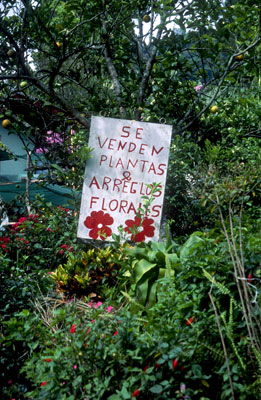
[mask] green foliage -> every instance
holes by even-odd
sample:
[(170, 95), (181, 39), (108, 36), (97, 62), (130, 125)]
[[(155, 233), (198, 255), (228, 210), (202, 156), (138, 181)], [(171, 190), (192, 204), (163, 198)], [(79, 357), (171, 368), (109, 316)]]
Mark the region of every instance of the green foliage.
[(42, 269), (49, 270), (55, 267), (58, 263), (63, 261), (68, 253), (73, 252), (82, 247), (77, 241), (75, 232), (77, 224), (77, 218), (71, 210), (60, 206), (55, 208), (53, 204), (44, 202), (38, 199), (32, 205), (32, 213), (27, 217), (21, 217), (12, 224), (7, 227), (0, 234), (0, 252), (7, 254), (14, 264), (18, 267), (28, 271), (34, 271)]
[(152, 306), (157, 300), (157, 293), (160, 286), (159, 279), (166, 277), (174, 277), (175, 271), (180, 265), (177, 254), (172, 252), (174, 245), (169, 236), (169, 240), (165, 242), (156, 242), (140, 243), (133, 247), (125, 249), (125, 253), (133, 260), (131, 266), (126, 274), (130, 276), (130, 290), (128, 294), (128, 298), (130, 296), (134, 298), (136, 302), (144, 306)]
[(103, 248), (94, 248), (87, 250), (89, 251), (75, 254), (69, 254), (67, 262), (63, 265), (59, 265), (57, 269), (49, 275), (56, 282), (58, 289), (70, 296), (75, 295), (79, 296), (84, 295), (86, 296), (91, 294), (92, 296), (96, 295), (100, 297), (103, 293), (103, 289), (104, 285), (112, 286), (116, 285), (119, 271), (121, 266), (125, 261), (126, 264), (126, 258), (121, 250), (121, 248), (117, 251), (110, 247)]

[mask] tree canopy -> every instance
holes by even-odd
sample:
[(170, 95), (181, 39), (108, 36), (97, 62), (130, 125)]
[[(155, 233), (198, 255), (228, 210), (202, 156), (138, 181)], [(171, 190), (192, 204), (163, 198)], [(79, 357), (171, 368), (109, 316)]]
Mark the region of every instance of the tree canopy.
[(246, 79), (248, 84), (253, 83), (258, 75), (258, 66), (260, 35), (260, 6), (254, 0), (225, 2), (219, 0), (151, 1), (138, 0), (132, 1), (88, 1), (84, 0), (56, 1), (22, 1), (2, 1), (0, 27), (1, 43), (0, 82), (3, 113), (11, 109), (17, 122), (21, 123), (25, 121), (31, 125), (46, 130), (61, 124), (60, 118), (72, 118), (88, 129), (90, 115), (100, 113), (106, 115), (148, 120), (165, 121), (173, 125), (175, 132), (183, 132), (199, 119), (216, 100), (224, 84), (232, 85)]
[[(223, 148), (223, 159), (246, 161), (249, 157), (254, 159), (251, 139), (260, 137), (260, 106), (258, 102), (260, 86), (260, 3), (254, 0), (157, 0), (110, 1), (64, 0), (49, 1), (45, 0), (3, 0), (0, 7), (0, 100), (1, 118), (9, 119), (12, 124), (10, 132), (18, 134), (24, 133), (33, 143), (35, 152), (49, 161), (43, 168), (53, 168), (60, 175), (59, 179), (77, 186), (82, 180), (84, 162), (90, 150), (87, 146), (91, 115), (98, 115), (171, 124), (173, 128), (173, 137), (184, 151), (172, 149), (175, 159), (169, 175), (185, 188), (188, 175), (202, 156), (193, 144), (204, 149), (206, 141)], [(178, 188), (179, 192), (189, 193), (189, 189)], [(55, 181), (54, 175), (49, 174), (50, 180)], [(177, 203), (184, 204), (184, 198)], [(186, 169), (182, 163), (185, 158)]]

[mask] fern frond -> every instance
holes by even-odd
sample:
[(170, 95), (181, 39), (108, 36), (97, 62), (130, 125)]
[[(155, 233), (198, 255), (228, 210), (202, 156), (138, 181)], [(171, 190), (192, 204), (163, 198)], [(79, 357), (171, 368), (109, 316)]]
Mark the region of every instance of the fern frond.
[(257, 361), (258, 366), (258, 370), (260, 383), (261, 383), (261, 352), (257, 350), (257, 348), (253, 346), (251, 346), (252, 349)]
[[(246, 367), (241, 357), (238, 352), (237, 348), (234, 341), (233, 334), (233, 313), (231, 317), (231, 308), (230, 306), (229, 323), (227, 324), (224, 313), (220, 316), (222, 320), (225, 327), (226, 333), (229, 340), (234, 353), (236, 356), (241, 367), (245, 372), (246, 368)], [(233, 304), (232, 300), (231, 303), (232, 304)]]
[[(201, 341), (202, 340), (198, 340), (198, 342), (204, 349), (204, 353), (205, 357), (206, 355), (212, 358), (214, 362), (218, 364), (218, 365), (222, 365), (223, 364), (225, 360), (223, 351), (216, 348), (212, 346), (211, 345)], [(207, 353), (206, 351), (207, 349)]]
[(228, 295), (236, 309), (242, 311), (242, 306), (235, 300), (230, 291), (226, 286), (219, 282), (210, 274), (204, 269), (203, 270), (203, 274), (213, 285), (214, 286), (218, 288), (220, 292), (224, 295)]
[(128, 293), (121, 291), (122, 295), (131, 303), (141, 309), (143, 310), (147, 309), (144, 306), (134, 300)]
[(233, 321), (234, 323), (233, 316), (233, 302), (230, 296), (230, 301), (229, 318), (228, 325), (227, 327), (229, 335), (232, 336), (233, 330)]

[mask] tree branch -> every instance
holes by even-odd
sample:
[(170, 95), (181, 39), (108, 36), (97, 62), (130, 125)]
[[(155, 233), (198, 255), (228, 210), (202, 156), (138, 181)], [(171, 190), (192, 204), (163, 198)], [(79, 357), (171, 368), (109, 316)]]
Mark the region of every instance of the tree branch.
[[(261, 41), (259, 33), (258, 33), (256, 38), (255, 41), (246, 48), (245, 49), (235, 53), (230, 57), (224, 72), (221, 77), (214, 92), (214, 93), (207, 104), (203, 108), (194, 118), (184, 126), (181, 129), (181, 126), (185, 121), (187, 118), (191, 113), (192, 109), (194, 109), (193, 104), (192, 106), (185, 115), (183, 119), (179, 121), (177, 125), (178, 127), (179, 128), (174, 129), (174, 133), (178, 134), (183, 132), (191, 126), (196, 120), (200, 118), (203, 113), (208, 109), (215, 100), (224, 81), (234, 61), (236, 56), (243, 54), (244, 54), (249, 50), (254, 47), (258, 45)], [(240, 63), (236, 63), (235, 69)]]

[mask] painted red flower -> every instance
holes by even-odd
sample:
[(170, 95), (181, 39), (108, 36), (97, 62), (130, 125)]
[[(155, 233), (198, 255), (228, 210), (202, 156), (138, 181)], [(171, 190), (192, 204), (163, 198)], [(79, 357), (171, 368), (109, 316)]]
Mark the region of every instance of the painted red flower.
[(123, 230), (131, 234), (131, 240), (135, 242), (144, 242), (146, 237), (153, 237), (155, 228), (156, 227), (152, 226), (152, 225), (154, 221), (152, 218), (147, 218), (146, 216), (143, 220), (136, 216), (135, 216), (134, 220), (125, 220), (126, 228)]
[(102, 211), (92, 211), (90, 216), (89, 216), (85, 219), (84, 224), (89, 230), (90, 228), (89, 236), (93, 239), (98, 239), (96, 238), (100, 237), (100, 239), (105, 240), (106, 238), (111, 236), (112, 232), (111, 228), (107, 225), (112, 225), (114, 221), (112, 217), (107, 213), (105, 213)]

